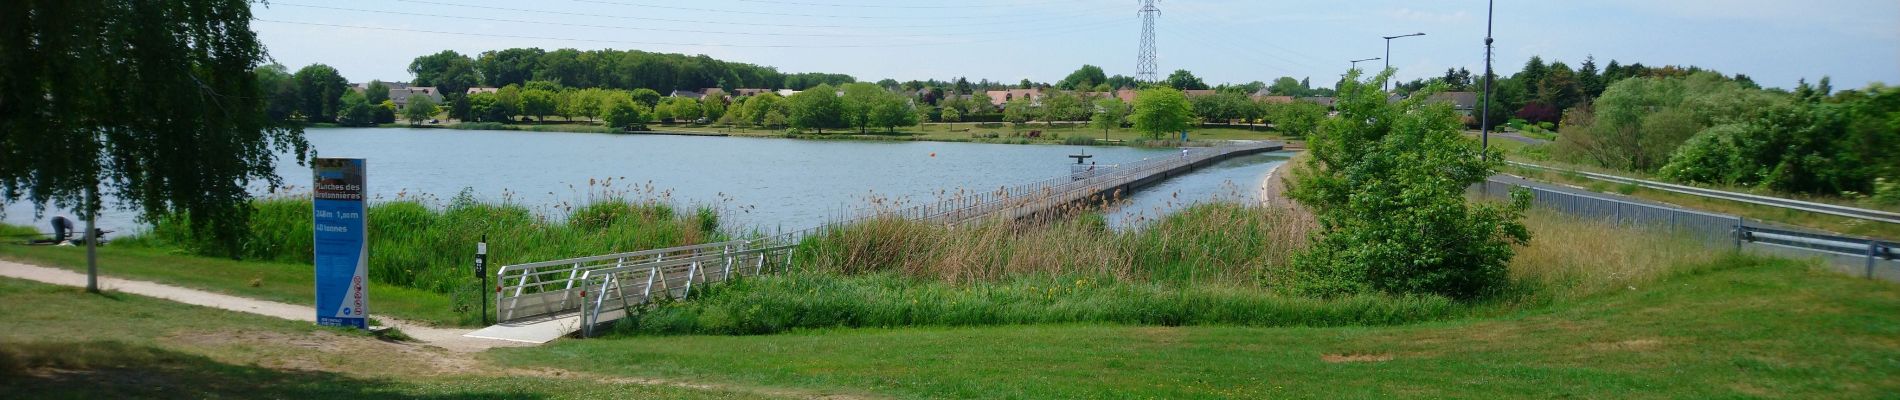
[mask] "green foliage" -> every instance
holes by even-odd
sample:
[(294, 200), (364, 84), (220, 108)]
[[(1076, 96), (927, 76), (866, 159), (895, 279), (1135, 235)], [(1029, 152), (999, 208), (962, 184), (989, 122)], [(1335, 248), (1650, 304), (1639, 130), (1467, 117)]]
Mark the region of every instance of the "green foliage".
[[(208, 215), (188, 229), (211, 237), (221, 250), (233, 249), (238, 235), (228, 232), (245, 224), (251, 184), (281, 185), (276, 173), (277, 152), (289, 153), (301, 164), (309, 151), (300, 129), (268, 114), (267, 97), (255, 70), (268, 58), (250, 25), (252, 18), (250, 1), (141, 2), (79, 0), (10, 2), (0, 14), (0, 126), (0, 199), (92, 211), (105, 206), (100, 199), (109, 197), (147, 217), (182, 211)], [(291, 81), (325, 89), (311, 98), (321, 112), (328, 103), (330, 113), (347, 85), (326, 66), (285, 79), (278, 69), (267, 74), (280, 85)]]
[(404, 119), (408, 120), (411, 125), (418, 125), (431, 119), (440, 112), (440, 107), (432, 100), (426, 96), (418, 96), (410, 99), (408, 105), (404, 108), (402, 112)]
[(1025, 95), (1025, 97), (1013, 99), (1006, 102), (1003, 108), (1003, 120), (1013, 124), (1020, 125), (1029, 121), (1037, 109)]
[(1208, 89), (1208, 85), (1202, 80), (1194, 75), (1189, 70), (1181, 69), (1173, 72), (1163, 81), (1164, 85), (1179, 90), (1203, 90)]
[(1466, 204), (1466, 187), (1484, 181), (1502, 162), (1500, 153), (1483, 153), (1473, 141), (1462, 136), (1458, 116), (1445, 104), (1425, 104), (1423, 95), (1392, 105), (1380, 87), (1391, 74), (1390, 70), (1362, 83), (1356, 71), (1349, 73), (1340, 91), (1339, 117), (1326, 120), (1309, 143), (1311, 157), (1305, 172), (1294, 177), (1290, 197), (1315, 210), (1321, 229), (1309, 250), (1295, 257), (1291, 289), (1303, 293), (1327, 296), (1372, 292), (1399, 294), (1433, 294), (1468, 300), (1494, 293), (1508, 282), (1506, 266), (1513, 254), (1511, 246), (1529, 241), (1529, 230), (1517, 221), (1528, 204), (1528, 193), (1515, 193), (1512, 205)]
[(1167, 87), (1144, 89), (1137, 95), (1131, 120), (1136, 130), (1153, 139), (1161, 139), (1173, 133), (1184, 131), (1192, 126), (1194, 116), (1191, 106), (1183, 92)]
[(1094, 105), (1096, 109), (1091, 118), (1091, 125), (1102, 130), (1106, 133), (1111, 130), (1121, 128), (1126, 122), (1130, 112), (1128, 104), (1115, 97), (1107, 97), (1096, 100)]
[(663, 96), (655, 90), (644, 88), (637, 88), (630, 91), (630, 95), (633, 100), (649, 108), (656, 107)]
[(613, 96), (606, 100), (605, 109), (601, 112), (604, 121), (609, 128), (622, 129), (636, 128), (651, 120), (648, 116), (649, 112), (644, 105), (624, 96)]
[(417, 57), (409, 65), (407, 70), (416, 77), (414, 84), (418, 86), (436, 86), (444, 95), (459, 96), (464, 95), (468, 88), (478, 86), (481, 82), (480, 72), (476, 68), (474, 61), (468, 57), (451, 50), (445, 50), (435, 54)]
[(1182, 325), (1316, 326), (1385, 325), (1446, 318), (1458, 314), (1456, 304), (1441, 297), (1386, 297), (1365, 295), (1323, 300), (1285, 296), (1254, 290), (1213, 287), (1180, 288), (1157, 284), (1105, 280), (1087, 276), (1027, 277), (992, 284), (960, 286), (909, 278), (887, 273), (845, 277), (819, 273), (803, 273), (735, 281), (699, 289), (691, 301), (661, 304), (616, 323), (617, 334), (704, 334), (749, 335), (778, 333), (798, 329), (885, 327), (1100, 323), (1173, 326)]
[(1098, 85), (1106, 84), (1108, 78), (1103, 69), (1097, 66), (1085, 64), (1056, 84), (1056, 87), (1066, 90), (1090, 90)]
[(1290, 103), (1274, 104), (1268, 108), (1269, 112), (1268, 119), (1272, 121), (1274, 127), (1282, 134), (1288, 137), (1306, 137), (1315, 133), (1321, 122), (1326, 118), (1327, 110), (1325, 106), (1305, 101), (1295, 101)]
[[(1900, 117), (1900, 90), (1875, 85), (1864, 91), (1848, 91), (1828, 102), (1818, 100), (1793, 104), (1783, 103), (1746, 112), (1747, 117), (1711, 127), (1701, 131), (1675, 151), (1660, 173), (1666, 178), (1686, 182), (1765, 187), (1780, 192), (1821, 194), (1868, 193), (1877, 191), (1876, 178), (1900, 175), (1900, 156), (1890, 150), (1900, 145), (1900, 134), (1893, 125)], [(1723, 110), (1743, 109), (1747, 102), (1725, 97), (1702, 107)], [(1716, 111), (1731, 114), (1738, 111)]]
[(1089, 119), (1091, 108), (1081, 97), (1071, 92), (1058, 91), (1043, 97), (1040, 117), (1044, 122), (1066, 121), (1085, 121)]
[(335, 122), (342, 108), (339, 102), (344, 93), (350, 91), (348, 81), (344, 78), (332, 67), (322, 64), (312, 64), (297, 71), (294, 77), (299, 98), (299, 110), (306, 120), (312, 122)]
[(797, 129), (812, 129), (823, 135), (823, 130), (829, 128), (843, 128), (848, 126), (849, 122), (845, 117), (846, 110), (843, 100), (837, 96), (836, 89), (829, 85), (820, 85), (793, 95), (787, 99), (787, 119), (790, 126)]
[(546, 116), (556, 113), (556, 92), (544, 88), (526, 89), (521, 94), (521, 114), (528, 116), (532, 116), (539, 120), (544, 120)]
[(337, 125), (352, 127), (370, 126), (375, 124), (375, 112), (374, 107), (368, 104), (363, 94), (353, 91), (346, 91), (340, 99), (339, 103), (341, 108), (336, 119)]
[(1789, 104), (1788, 97), (1742, 86), (1717, 74), (1704, 72), (1681, 77), (1659, 77), (1626, 79), (1610, 85), (1588, 111), (1590, 118), (1570, 121), (1563, 126), (1558, 148), (1560, 154), (1606, 167), (1640, 171), (1653, 171), (1660, 167), (1676, 149), (1697, 132), (1717, 124), (1749, 119)]
[[(669, 205), (608, 198), (572, 209), (564, 223), (552, 222), (521, 205), (481, 203), (464, 193), (439, 210), (415, 201), (392, 201), (373, 204), (368, 211), (370, 278), (375, 282), (444, 293), (460, 289), (470, 278), (468, 270), (473, 245), (486, 233), (492, 249), (490, 265), (499, 265), (701, 243), (718, 237), (716, 214), (677, 216)], [(312, 256), (312, 204), (307, 197), (258, 200), (252, 207), (256, 216), (242, 233), (242, 259), (308, 264)], [(178, 225), (189, 222), (190, 216), (178, 215), (158, 219), (149, 235), (136, 241), (176, 247), (197, 254), (216, 254), (214, 244)]]

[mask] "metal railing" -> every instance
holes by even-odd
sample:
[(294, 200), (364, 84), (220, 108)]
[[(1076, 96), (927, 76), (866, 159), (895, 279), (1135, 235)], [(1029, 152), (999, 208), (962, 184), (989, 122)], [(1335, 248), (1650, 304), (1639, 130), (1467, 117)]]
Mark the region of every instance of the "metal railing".
[(1081, 177), (1070, 175), (984, 192), (975, 192), (896, 209), (866, 208), (816, 227), (759, 238), (504, 266), (496, 270), (497, 283), (495, 304), (498, 321), (509, 323), (580, 313), (583, 335), (589, 335), (604, 315), (626, 310), (663, 298), (684, 299), (691, 294), (693, 286), (721, 282), (733, 277), (768, 273), (767, 264), (783, 255), (783, 266), (790, 266), (795, 246), (806, 237), (874, 218), (895, 218), (949, 224), (957, 224), (992, 216), (1022, 218), (1068, 204), (1132, 188), (1143, 181), (1233, 155), (1279, 149), (1278, 143), (1262, 142), (1183, 150), (1179, 156), (1163, 156), (1099, 169)]
[(1573, 174), (1596, 180), (1637, 186), (1683, 194), (1726, 200), (1750, 204), (1840, 216), (1889, 223), (1900, 224), (1900, 213), (1789, 199), (1776, 197), (1724, 191), (1583, 171), (1570, 170), (1512, 161), (1507, 162), (1512, 165), (1526, 168)]
[(1568, 192), (1493, 180), (1488, 180), (1472, 189), (1484, 196), (1507, 199), (1512, 189), (1521, 188), (1531, 191), (1533, 207), (1578, 216), (1609, 220), (1619, 224), (1639, 225), (1668, 230), (1715, 243), (1731, 244), (1739, 251), (1745, 243), (1800, 251), (1814, 255), (1824, 255), (1831, 260), (1864, 260), (1865, 277), (1876, 278), (1876, 269), (1883, 261), (1900, 268), (1900, 243), (1877, 240), (1763, 227), (1758, 223), (1753, 226), (1743, 217), (1626, 201), (1604, 196)]

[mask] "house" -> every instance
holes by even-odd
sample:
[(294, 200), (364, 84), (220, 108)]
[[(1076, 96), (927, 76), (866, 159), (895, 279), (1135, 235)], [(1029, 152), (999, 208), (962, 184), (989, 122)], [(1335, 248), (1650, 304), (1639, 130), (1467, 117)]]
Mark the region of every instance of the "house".
[(775, 92), (771, 89), (748, 88), (740, 88), (733, 90), (736, 97), (748, 97)]
[(418, 97), (426, 97), (436, 104), (441, 104), (444, 98), (436, 87), (405, 87), (401, 89), (391, 89), (388, 98), (396, 105), (399, 110), (406, 108), (411, 98)]
[[(381, 82), (390, 89), (404, 89), (410, 87), (410, 84), (406, 82)], [(359, 93), (364, 93), (367, 89), (370, 83), (352, 83), (350, 88)]]
[(1335, 97), (1303, 97), (1296, 100), (1318, 104), (1330, 108), (1335, 105), (1336, 101)]
[(1029, 100), (1032, 105), (1039, 105), (1044, 95), (1040, 88), (1033, 88), (1029, 89), (1017, 89), (997, 90), (987, 91), (986, 94), (990, 99), (993, 105), (1000, 107), (1012, 100), (1020, 98), (1025, 98)]
[(1189, 98), (1192, 98), (1205, 96), (1209, 96), (1217, 94), (1217, 91), (1213, 90), (1183, 90), (1184, 94)]
[(724, 99), (730, 96), (721, 88), (704, 88), (698, 92), (703, 94), (700, 100), (704, 100), (708, 98), (717, 99)]
[(1273, 104), (1289, 104), (1294, 102), (1295, 98), (1292, 96), (1265, 96), (1255, 95), (1250, 97), (1255, 101), (1258, 102)]
[(482, 93), (498, 93), (499, 88), (487, 87), (471, 87), (466, 90), (465, 95), (472, 95)]
[(701, 92), (686, 90), (674, 90), (669, 95), (669, 97), (681, 97), (690, 98), (696, 100), (700, 100), (707, 96), (706, 94)]
[(784, 89), (780, 89), (775, 93), (782, 97), (789, 97), (796, 94), (802, 92), (798, 90)]
[(1457, 111), (1462, 115), (1468, 116), (1472, 115), (1479, 102), (1479, 97), (1477, 92), (1441, 92), (1433, 95), (1426, 100), (1427, 103), (1437, 103), (1441, 102), (1448, 103)]

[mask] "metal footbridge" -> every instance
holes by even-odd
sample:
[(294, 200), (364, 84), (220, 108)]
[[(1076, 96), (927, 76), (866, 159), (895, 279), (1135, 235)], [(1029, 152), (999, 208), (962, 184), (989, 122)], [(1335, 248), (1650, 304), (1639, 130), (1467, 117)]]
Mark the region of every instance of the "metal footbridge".
[(735, 278), (787, 270), (792, 265), (795, 248), (803, 238), (873, 218), (898, 218), (951, 225), (988, 220), (1020, 220), (1050, 216), (1064, 211), (1067, 206), (1111, 200), (1147, 185), (1234, 157), (1280, 150), (1284, 147), (1280, 142), (1237, 142), (1219, 146), (1187, 149), (1181, 153), (1117, 165), (1078, 165), (1066, 176), (983, 192), (960, 194), (945, 199), (897, 209), (867, 209), (811, 229), (765, 237), (505, 266), (494, 271), (497, 284), (495, 303), (497, 324), (465, 335), (471, 337), (534, 343), (544, 343), (576, 333), (591, 337), (594, 329), (654, 302), (685, 300), (696, 290)]

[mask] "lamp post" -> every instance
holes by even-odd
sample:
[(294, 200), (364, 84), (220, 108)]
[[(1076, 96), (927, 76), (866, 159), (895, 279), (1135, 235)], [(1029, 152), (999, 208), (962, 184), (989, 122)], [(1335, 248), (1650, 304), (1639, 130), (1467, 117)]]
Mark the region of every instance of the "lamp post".
[(1492, 63), (1493, 40), (1492, 35), (1492, 16), (1494, 12), (1494, 1), (1487, 1), (1487, 33), (1484, 40), (1485, 50), (1484, 95), (1484, 102), (1482, 106), (1481, 127), (1481, 158), (1488, 158), (1488, 135), (1491, 128), (1489, 121), (1489, 108), (1493, 98), (1492, 87), (1493, 78)]
[[(1418, 36), (1423, 36), (1426, 34), (1421, 32), (1412, 34), (1393, 36), (1384, 36), (1381, 38), (1385, 39), (1386, 46), (1385, 51), (1385, 68), (1390, 69), (1390, 46), (1393, 39)], [(1389, 78), (1385, 89), (1389, 90)]]
[(1350, 61), (1352, 69), (1357, 69), (1356, 65), (1358, 62), (1373, 61), (1380, 60), (1383, 58), (1375, 57), (1376, 58), (1371, 58), (1355, 60)]

